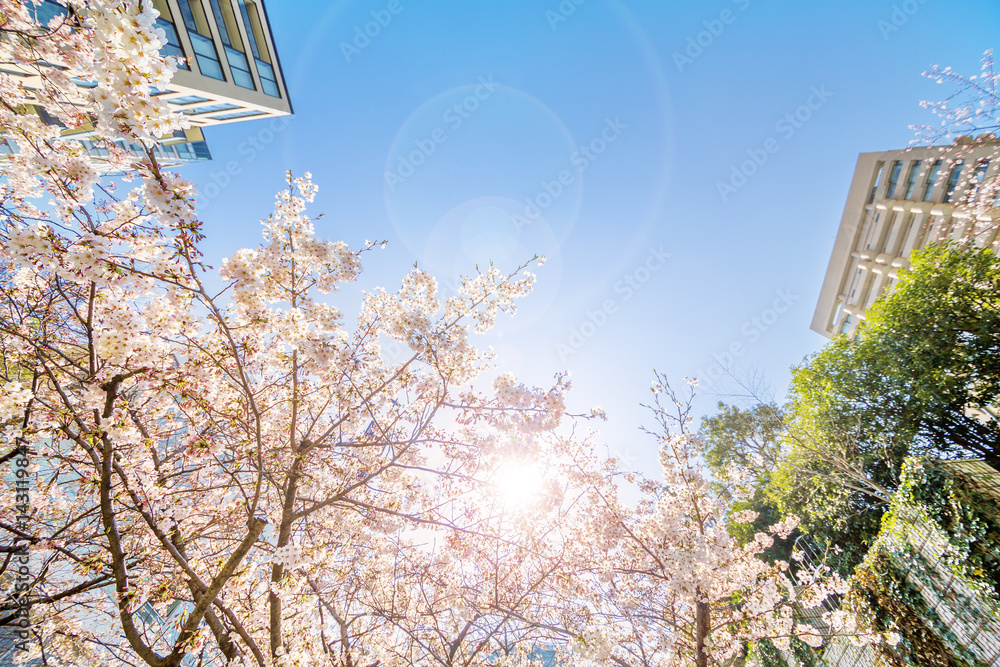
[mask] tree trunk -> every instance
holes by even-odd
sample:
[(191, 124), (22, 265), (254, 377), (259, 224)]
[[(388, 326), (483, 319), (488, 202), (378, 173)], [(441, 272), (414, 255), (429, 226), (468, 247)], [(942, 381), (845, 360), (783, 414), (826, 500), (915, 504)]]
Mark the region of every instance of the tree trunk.
[(696, 607), (695, 631), (696, 637), (696, 667), (708, 667), (708, 656), (706, 644), (710, 628), (710, 607), (708, 602), (697, 602)]

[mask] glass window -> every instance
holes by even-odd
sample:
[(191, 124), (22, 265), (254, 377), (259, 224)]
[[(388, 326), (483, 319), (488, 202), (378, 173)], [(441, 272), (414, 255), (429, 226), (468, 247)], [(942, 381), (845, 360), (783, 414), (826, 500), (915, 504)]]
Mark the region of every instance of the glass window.
[(185, 110), (181, 113), (185, 115), (195, 115), (239, 108), (237, 105), (226, 103), (217, 104), (203, 107), (199, 107)]
[(211, 37), (211, 31), (200, 0), (178, 0), (178, 6), (192, 43), (199, 69), (204, 76), (220, 80), (225, 80), (217, 51)]
[(902, 161), (896, 159), (892, 164), (888, 181), (885, 198), (888, 199), (892, 199), (902, 170)]
[(242, 110), (244, 111), (235, 112), (230, 114), (226, 114), (218, 116), (213, 116), (211, 120), (226, 120), (238, 118), (250, 117), (260, 115), (264, 115), (265, 112), (253, 110)]
[(859, 268), (856, 273), (852, 282), (849, 299), (853, 300), (856, 294), (858, 285), (862, 277), (863, 269)]
[(880, 246), (880, 253), (884, 253), (889, 250), (888, 245), (891, 239), (893, 230), (896, 226), (898, 216), (894, 211), (890, 216), (886, 225), (886, 228)]
[(214, 44), (211, 39), (194, 32), (189, 32), (189, 36), (192, 42), (199, 68), (203, 75), (220, 80), (225, 80), (219, 59)]
[(211, 32), (202, 6), (200, 0), (178, 0), (178, 6), (185, 25), (188, 31), (197, 33), (203, 36), (210, 37)]
[(167, 43), (160, 50), (161, 54), (167, 56), (174, 56), (180, 59), (179, 67), (183, 69), (189, 69), (186, 63), (184, 53), (178, 36), (173, 23), (162, 15), (156, 19), (155, 26), (163, 30), (166, 36)]
[(868, 200), (869, 205), (873, 202), (875, 198), (876, 192), (880, 184), (884, 169), (884, 162), (877, 162), (875, 177)]
[(972, 199), (975, 200), (977, 199), (990, 164), (990, 160), (987, 157), (978, 161), (974, 172), (969, 184), (969, 190), (972, 191)]
[(47, 26), (55, 17), (68, 17), (68, 12), (67, 8), (51, 0), (45, 0), (41, 4), (36, 5), (31, 2), (27, 3), (29, 13), (34, 20), (41, 25)]
[(908, 171), (904, 189), (904, 193), (902, 198), (908, 200), (912, 198), (915, 187), (915, 185), (922, 161), (920, 159), (912, 162)]
[(839, 334), (847, 334), (850, 330), (854, 320), (854, 315), (848, 315), (844, 320), (841, 326)]
[(184, 105), (208, 101), (208, 98), (197, 96), (188, 96), (176, 98), (168, 101), (171, 104), (180, 105)]
[(271, 65), (260, 60), (256, 60), (258, 71), (260, 77), (263, 90), (266, 94), (275, 97), (280, 97), (280, 93), (277, 82), (274, 70)]
[(922, 201), (929, 201), (936, 183), (942, 164), (941, 160), (935, 160), (928, 172), (924, 187)]
[(942, 203), (950, 203), (954, 197), (964, 164), (964, 160), (959, 160), (952, 168), (949, 175)]
[(240, 33), (231, 4), (228, 0), (210, 0), (211, 5), (223, 44), (223, 48), (229, 63), (234, 83), (244, 88), (255, 89), (253, 79), (240, 37)]
[(870, 225), (865, 243), (865, 250), (871, 250), (874, 241), (876, 237), (876, 233), (878, 229), (880, 220), (880, 214), (876, 214)]
[(227, 0), (222, 0), (222, 5), (219, 0), (209, 0), (223, 44), (236, 49), (242, 51), (242, 45), (232, 12), (231, 6)]
[(264, 40), (263, 29), (256, 5), (252, 1), (244, 0), (239, 0), (239, 4), (241, 12), (248, 35), (252, 54), (257, 59), (263, 60), (270, 63), (270, 58), (266, 48), (266, 41)]

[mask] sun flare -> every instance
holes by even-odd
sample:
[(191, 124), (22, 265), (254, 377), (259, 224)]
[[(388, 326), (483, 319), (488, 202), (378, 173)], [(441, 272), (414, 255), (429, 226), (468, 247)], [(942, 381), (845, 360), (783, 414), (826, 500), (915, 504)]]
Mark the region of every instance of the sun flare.
[(495, 478), (495, 487), (498, 498), (507, 506), (522, 508), (528, 507), (535, 502), (541, 493), (544, 475), (539, 462), (530, 462), (518, 461), (516, 462), (509, 462), (500, 467)]

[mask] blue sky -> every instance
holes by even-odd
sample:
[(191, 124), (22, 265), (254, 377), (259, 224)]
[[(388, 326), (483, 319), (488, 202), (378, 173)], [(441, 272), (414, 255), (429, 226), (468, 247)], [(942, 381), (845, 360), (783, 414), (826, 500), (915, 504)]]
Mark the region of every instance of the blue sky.
[[(381, 0), (271, 2), (266, 6), (296, 115), (285, 121), (258, 121), (208, 129), (214, 162), (184, 170), (201, 188), (208, 257), (217, 261), (239, 247), (257, 245), (260, 219), (268, 214), (285, 171), (311, 171), (321, 190), (313, 209), (321, 235), (359, 247), (365, 239), (389, 240), (389, 249), (368, 256), (363, 281), (336, 298), (346, 313), (356, 312), (360, 288), (394, 287), (415, 260), (447, 283), (492, 259), (506, 270), (537, 253), (547, 255), (535, 293), (483, 343), (495, 346), (502, 366), (532, 384), (546, 385), (559, 369), (573, 372), (572, 406), (581, 411), (599, 403), (610, 414), (601, 436), (612, 449), (648, 471), (656, 464), (653, 441), (637, 432), (654, 367), (680, 384), (684, 375), (700, 375), (704, 382), (697, 410), (708, 413), (728, 383), (707, 381), (726, 362), (740, 374), (754, 368), (782, 397), (791, 367), (825, 342), (808, 328), (859, 152), (904, 148), (914, 135), (908, 125), (930, 120), (918, 103), (946, 92), (919, 74), (935, 62), (975, 74), (984, 49), (997, 46), (1000, 5), (988, 0), (785, 2), (722, 0), (694, 3), (604, 0), (479, 1)], [(731, 180), (734, 168), (756, 157), (751, 177)], [(223, 173), (235, 160), (240, 174), (228, 180)]]

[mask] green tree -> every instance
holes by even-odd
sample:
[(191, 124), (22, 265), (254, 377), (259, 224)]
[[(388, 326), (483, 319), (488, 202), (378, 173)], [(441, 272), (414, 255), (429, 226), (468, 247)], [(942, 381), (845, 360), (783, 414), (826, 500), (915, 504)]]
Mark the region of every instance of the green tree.
[[(754, 479), (754, 496), (747, 500), (732, 502), (730, 514), (751, 509), (759, 514), (752, 523), (730, 523), (729, 533), (743, 545), (752, 541), (757, 533), (764, 532), (784, 517), (777, 503), (767, 493), (772, 474), (781, 460), (781, 440), (784, 430), (784, 410), (774, 403), (758, 403), (749, 408), (718, 402), (718, 414), (703, 418), (699, 434), (706, 464), (717, 477), (732, 465), (751, 473)], [(789, 560), (794, 541), (801, 534), (796, 530), (787, 539), (776, 538), (773, 545), (761, 554), (766, 561)]]
[(914, 257), (912, 270), (903, 275), (898, 286), (870, 310), (858, 344), (871, 350), (881, 361), (886, 384), (898, 390), (885, 396), (884, 408), (898, 410), (908, 429), (918, 432), (917, 445), (925, 449), (981, 458), (1000, 469), (1000, 427), (995, 412), (1000, 393), (1000, 260), (990, 249), (962, 247), (949, 244), (929, 247)]
[(913, 256), (911, 270), (902, 275), (897, 286), (869, 309), (856, 339), (838, 338), (793, 370), (782, 461), (772, 478), (770, 491), (783, 511), (803, 511), (803, 527), (823, 540), (845, 546), (844, 568), (857, 564), (878, 531), (880, 518), (898, 484), (903, 460), (912, 455), (946, 458), (970, 456), (984, 459), (996, 468), (1000, 462), (1000, 429), (991, 414), (1000, 394), (1000, 261), (990, 250), (944, 245), (930, 247)]

